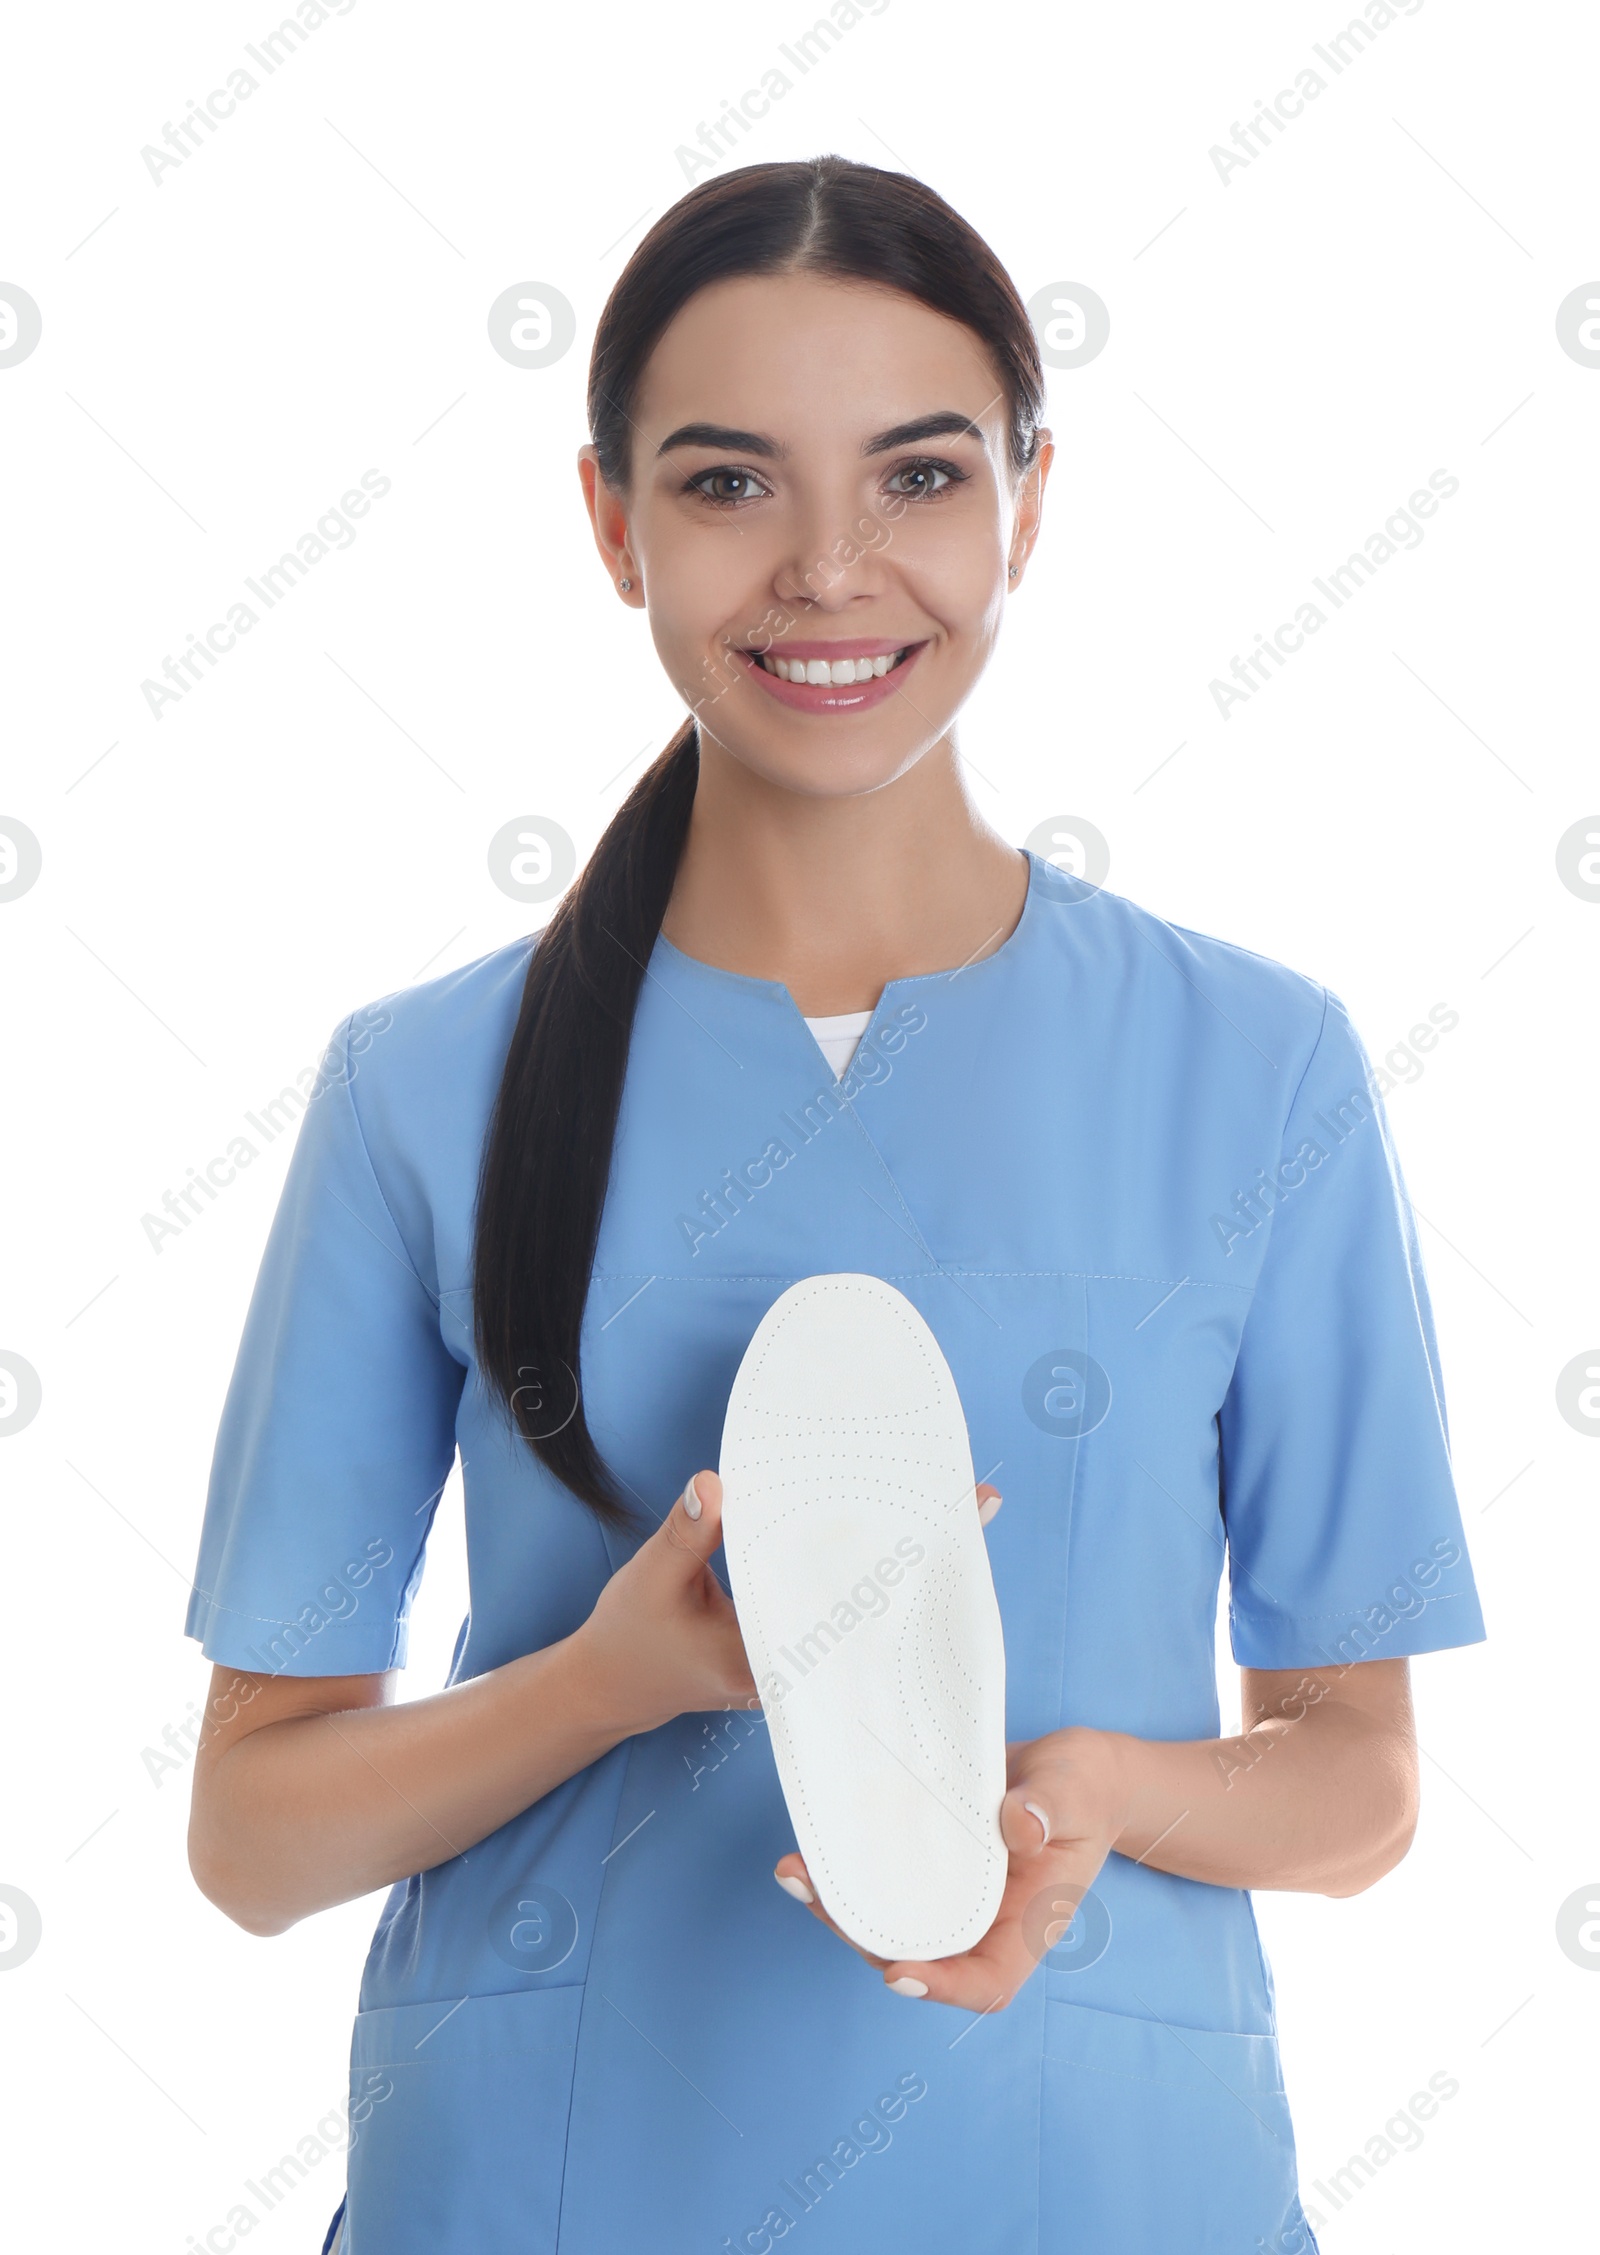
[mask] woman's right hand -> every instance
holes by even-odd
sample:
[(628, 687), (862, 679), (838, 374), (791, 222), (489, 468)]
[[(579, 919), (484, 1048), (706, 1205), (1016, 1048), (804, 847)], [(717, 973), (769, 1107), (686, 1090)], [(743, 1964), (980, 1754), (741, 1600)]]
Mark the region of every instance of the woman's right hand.
[(722, 1483), (714, 1470), (696, 1472), (661, 1524), (605, 1585), (590, 1615), (573, 1638), (598, 1710), (625, 1736), (654, 1729), (683, 1713), (732, 1708), (755, 1709), (760, 1703), (733, 1605), (708, 1562), (721, 1541)]

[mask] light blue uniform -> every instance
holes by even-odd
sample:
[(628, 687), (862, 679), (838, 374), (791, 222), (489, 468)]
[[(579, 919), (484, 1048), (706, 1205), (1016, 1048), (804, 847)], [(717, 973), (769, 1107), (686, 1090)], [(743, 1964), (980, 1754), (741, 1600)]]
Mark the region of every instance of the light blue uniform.
[[(1080, 1723), (1171, 1741), (1219, 1732), (1213, 1620), (1225, 1560), (1234, 1655), (1256, 1668), (1322, 1668), (1470, 1643), (1484, 1634), (1453, 1488), (1434, 1336), (1412, 1225), (1366, 1059), (1336, 998), (1271, 961), (1171, 925), (1034, 860), (1023, 920), (998, 952), (962, 971), (892, 981), (845, 1082), (836, 1086), (785, 987), (707, 967), (659, 941), (642, 994), (582, 1347), (589, 1421), (610, 1464), (658, 1520), (695, 1467), (715, 1464), (730, 1381), (759, 1318), (790, 1282), (821, 1271), (875, 1272), (907, 1294), (933, 1327), (961, 1389), (977, 1469), (1006, 1496), (987, 1538), (1005, 1628), (1008, 1738)], [(392, 1889), (366, 1965), (353, 2041), (353, 2144), (344, 2255), (761, 2255), (794, 2239), (808, 2255), (1159, 2255), (1307, 2250), (1271, 1995), (1249, 1896), (1111, 1857), (1070, 1931), (1007, 2010), (985, 2017), (900, 1997), (770, 1877), (793, 1838), (760, 1716), (692, 1714), (625, 1742), (468, 1852)], [(575, 1631), (626, 1554), (486, 1406), (470, 1347), (471, 1218), (480, 1150), (529, 959), (526, 940), (356, 1013), (341, 1026), (300, 1132), (221, 1423), (189, 1628), (220, 1663), (316, 1676), (399, 1667), (432, 1509), (460, 1449), (472, 1593), (450, 1680), (471, 1678)]]

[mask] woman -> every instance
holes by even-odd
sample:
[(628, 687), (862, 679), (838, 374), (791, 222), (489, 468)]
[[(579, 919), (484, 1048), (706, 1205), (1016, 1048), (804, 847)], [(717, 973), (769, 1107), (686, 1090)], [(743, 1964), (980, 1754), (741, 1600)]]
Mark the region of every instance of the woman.
[[(1337, 999), (1280, 965), (1173, 926), (1002, 842), (965, 794), (953, 727), (1027, 570), (1051, 459), (1034, 338), (1010, 280), (965, 222), (917, 182), (832, 158), (732, 171), (669, 210), (630, 260), (598, 327), (581, 473), (600, 557), (690, 711), (544, 932), (347, 1018), (303, 1124), (222, 1420), (190, 1625), (218, 1666), (196, 1783), (190, 1857), (203, 1891), (256, 1934), (392, 1882), (365, 1974), (354, 2038), (346, 2255), (726, 2249), (1082, 2250), (1310, 2249), (1249, 1888), (1357, 1893), (1405, 1854), (1418, 1805), (1407, 1657), (1483, 1635), (1452, 1488), (1430, 1309), (1370, 1068)], [(719, 1563), (718, 1437), (734, 1369), (763, 1312), (794, 1279), (833, 1270), (886, 1277), (930, 1322), (960, 1384), (1005, 1629), (1011, 1785), (1000, 1815), (1011, 1868), (998, 1923), (973, 1952), (936, 1963), (862, 1961), (806, 1882)], [(429, 1517), (460, 1449), (473, 1600), (444, 1693), (390, 1705)], [(1212, 1622), (1225, 1554), (1246, 1731), (1220, 1739)]]

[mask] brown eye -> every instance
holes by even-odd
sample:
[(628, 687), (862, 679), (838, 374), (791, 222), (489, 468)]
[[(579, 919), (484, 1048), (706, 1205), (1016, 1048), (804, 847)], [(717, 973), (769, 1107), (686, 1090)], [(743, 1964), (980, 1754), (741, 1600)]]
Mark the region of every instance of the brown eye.
[(891, 491), (911, 499), (932, 497), (958, 482), (964, 482), (964, 474), (950, 464), (924, 460), (903, 465), (891, 473), (887, 483)]
[(733, 504), (752, 499), (762, 490), (750, 472), (728, 468), (718, 468), (698, 475), (689, 481), (691, 487), (709, 500), (720, 503)]

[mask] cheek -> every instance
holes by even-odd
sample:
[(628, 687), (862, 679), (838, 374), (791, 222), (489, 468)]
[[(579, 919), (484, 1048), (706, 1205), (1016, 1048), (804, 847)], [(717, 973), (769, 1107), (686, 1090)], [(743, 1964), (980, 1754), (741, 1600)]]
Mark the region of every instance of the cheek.
[(924, 519), (909, 511), (879, 554), (887, 571), (896, 575), (921, 610), (940, 625), (952, 643), (991, 638), (1008, 588), (1004, 531), (991, 505), (953, 505), (949, 517), (941, 518), (936, 503)]

